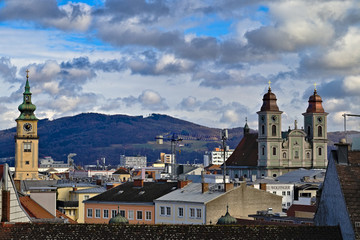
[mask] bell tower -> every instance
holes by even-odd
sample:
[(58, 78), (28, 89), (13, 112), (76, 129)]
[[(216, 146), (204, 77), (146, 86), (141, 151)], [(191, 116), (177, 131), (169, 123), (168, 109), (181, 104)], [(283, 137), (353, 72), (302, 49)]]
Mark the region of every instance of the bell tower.
[(276, 103), (277, 99), (275, 94), (271, 92), (270, 80), (269, 85), (268, 91), (263, 97), (263, 104), (259, 112), (257, 112), (258, 116), (258, 167), (276, 167), (280, 166), (280, 159), (282, 138), (281, 131), (281, 117), (282, 111), (280, 111)]
[(38, 179), (38, 146), (39, 138), (37, 132), (37, 126), (38, 120), (33, 112), (36, 110), (36, 106), (31, 102), (31, 95), (29, 82), (28, 69), (27, 71), (25, 89), (23, 96), (23, 103), (19, 105), (18, 109), (20, 112), (20, 116), (16, 119), (17, 125), (16, 133), (15, 138), (15, 175), (14, 180)]
[(306, 134), (309, 141), (312, 147), (312, 168), (326, 168), (327, 164), (327, 117), (328, 113), (324, 111), (324, 109), (322, 105), (322, 101), (321, 97), (317, 94), (316, 85), (315, 86), (314, 93), (310, 96), (308, 101), (309, 105), (305, 113), (303, 113), (304, 119), (304, 125)]

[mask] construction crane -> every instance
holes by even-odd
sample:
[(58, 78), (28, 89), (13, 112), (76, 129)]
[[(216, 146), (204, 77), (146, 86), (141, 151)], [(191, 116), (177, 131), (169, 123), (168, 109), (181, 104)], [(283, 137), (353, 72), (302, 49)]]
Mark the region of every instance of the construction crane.
[(360, 117), (360, 115), (356, 114), (348, 114), (344, 113), (342, 116), (344, 117), (344, 126), (345, 138), (347, 141), (347, 137), (346, 122), (346, 118), (347, 116), (354, 117)]

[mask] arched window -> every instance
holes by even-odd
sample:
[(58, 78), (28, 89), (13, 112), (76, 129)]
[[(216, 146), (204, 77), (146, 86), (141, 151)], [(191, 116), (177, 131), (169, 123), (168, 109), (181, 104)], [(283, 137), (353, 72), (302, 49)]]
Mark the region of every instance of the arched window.
[(309, 160), (310, 157), (310, 154), (311, 153), (307, 152), (306, 155), (306, 156)]
[(322, 154), (322, 148), (319, 147), (318, 150), (318, 155), (321, 156)]
[(283, 156), (283, 158), (286, 159), (286, 153), (284, 151)]
[(277, 177), (277, 174), (273, 174), (273, 177)]
[(318, 126), (318, 137), (322, 137), (322, 127), (320, 126)]
[(263, 129), (261, 131), (263, 136), (265, 133), (265, 127), (266, 126), (262, 125), (261, 129)]
[(276, 155), (276, 147), (273, 147), (273, 155)]
[(272, 125), (272, 136), (276, 136), (276, 125)]
[(266, 147), (262, 146), (262, 155), (265, 155), (265, 148)]
[(299, 152), (297, 151), (295, 151), (295, 158), (299, 158)]
[(307, 132), (308, 138), (311, 134), (311, 127), (309, 125), (307, 128)]

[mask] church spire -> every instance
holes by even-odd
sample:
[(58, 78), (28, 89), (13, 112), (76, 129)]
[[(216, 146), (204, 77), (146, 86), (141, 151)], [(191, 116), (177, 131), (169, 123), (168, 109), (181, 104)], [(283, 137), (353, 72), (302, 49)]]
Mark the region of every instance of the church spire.
[(29, 70), (27, 70), (26, 73), (27, 73), (26, 78), (25, 90), (23, 94), (23, 103), (19, 105), (18, 110), (20, 111), (20, 115), (18, 118), (18, 119), (27, 120), (37, 120), (36, 115), (35, 117), (34, 111), (36, 110), (36, 106), (31, 102), (31, 97), (32, 93), (30, 92), (29, 75), (28, 76)]

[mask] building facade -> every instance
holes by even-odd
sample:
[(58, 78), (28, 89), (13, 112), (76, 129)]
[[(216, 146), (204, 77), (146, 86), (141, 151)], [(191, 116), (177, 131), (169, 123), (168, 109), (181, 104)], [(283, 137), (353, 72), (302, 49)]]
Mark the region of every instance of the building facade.
[(36, 107), (31, 101), (31, 96), (30, 87), (27, 74), (27, 78), (25, 86), (25, 90), (23, 94), (23, 103), (19, 105), (18, 109), (20, 112), (20, 116), (16, 119), (17, 125), (16, 133), (15, 138), (15, 173), (14, 180), (38, 179), (38, 148), (39, 138), (37, 134), (37, 126), (38, 120), (34, 113)]
[[(213, 151), (209, 151), (205, 152), (203, 160), (204, 160), (204, 167), (206, 167), (213, 164), (214, 165), (222, 165), (224, 162), (224, 150), (220, 148), (215, 148)], [(225, 161), (230, 157), (234, 150), (230, 149), (226, 149), (225, 154)]]
[(322, 100), (315, 89), (313, 95), (309, 96), (308, 106), (304, 115), (304, 128), (298, 129), (296, 120), (294, 126), (294, 130), (289, 128), (287, 132), (282, 132), (282, 112), (277, 105), (277, 98), (269, 86), (268, 92), (263, 97), (263, 103), (258, 115), (258, 134), (249, 133), (244, 131), (244, 136), (236, 149), (226, 162), (227, 168), (227, 172), (232, 178), (241, 177), (249, 177), (255, 174), (257, 177), (266, 176), (276, 177), (288, 172), (301, 168), (306, 168), (310, 169), (314, 168), (323, 169), (327, 167), (327, 114), (322, 106)]
[(147, 157), (145, 156), (129, 156), (121, 155), (120, 158), (120, 166), (127, 168), (139, 168), (146, 167), (147, 165)]

